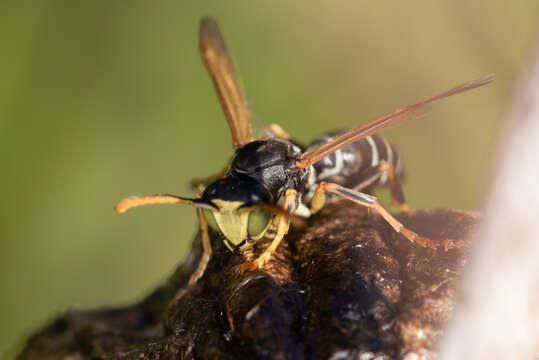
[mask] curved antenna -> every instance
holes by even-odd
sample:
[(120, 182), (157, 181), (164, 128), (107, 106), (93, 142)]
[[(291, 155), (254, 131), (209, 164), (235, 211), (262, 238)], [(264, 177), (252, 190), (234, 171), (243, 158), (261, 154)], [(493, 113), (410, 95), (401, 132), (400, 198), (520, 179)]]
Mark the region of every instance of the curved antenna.
[(243, 145), (253, 141), (251, 125), (251, 114), (246, 99), (243, 88), (236, 73), (235, 69), (216, 21), (210, 17), (205, 17), (201, 20), (200, 27), (200, 35), (199, 44), (201, 56), (212, 79), (218, 96), (229, 125), (232, 137), (234, 149), (237, 149)]
[(172, 204), (181, 203), (193, 205), (197, 207), (212, 207), (209, 205), (201, 203), (199, 199), (190, 199), (168, 194), (150, 194), (148, 195), (141, 195), (128, 197), (122, 200), (115, 205), (114, 209), (116, 213), (122, 213), (129, 209), (145, 205), (160, 204)]
[(435, 101), (473, 89), (488, 84), (494, 80), (494, 74), (490, 74), (485, 76), (462, 84), (449, 90), (423, 100), (419, 102), (394, 111), (381, 116), (367, 123), (352, 129), (328, 142), (312, 150), (305, 152), (300, 159), (296, 161), (295, 166), (301, 169), (311, 165), (319, 161), (338, 150), (350, 144), (360, 140), (377, 132), (383, 129), (397, 124), (403, 121), (415, 118), (421, 115), (427, 110), (426, 105)]

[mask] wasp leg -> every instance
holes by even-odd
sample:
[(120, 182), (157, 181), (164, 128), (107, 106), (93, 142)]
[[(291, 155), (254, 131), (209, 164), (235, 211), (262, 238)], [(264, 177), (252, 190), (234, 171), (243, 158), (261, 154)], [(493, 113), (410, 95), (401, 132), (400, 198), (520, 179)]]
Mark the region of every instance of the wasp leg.
[(208, 225), (202, 213), (202, 209), (197, 209), (198, 216), (202, 239), (203, 249), (203, 253), (201, 259), (197, 268), (195, 272), (191, 276), (189, 280), (189, 285), (194, 285), (197, 281), (197, 280), (203, 276), (212, 253), (212, 249), (208, 229)]
[(279, 125), (275, 124), (270, 124), (270, 125), (264, 128), (261, 133), (261, 137), (266, 138), (275, 138), (290, 139), (290, 137)]
[(418, 234), (407, 228), (390, 214), (386, 209), (381, 206), (376, 197), (349, 189), (333, 183), (321, 182), (318, 187), (310, 205), (314, 206), (313, 211), (317, 211), (323, 206), (325, 199), (325, 192), (333, 193), (356, 203), (377, 211), (393, 228), (396, 232), (400, 233), (413, 243), (415, 242), (424, 247), (429, 247), (434, 249), (441, 245), (446, 251), (454, 245), (451, 239), (435, 240), (420, 236)]
[[(277, 233), (268, 248), (256, 259), (252, 262), (247, 262), (242, 264), (241, 267), (244, 270), (251, 270), (260, 268), (269, 260), (271, 256), (276, 250), (281, 241), (288, 232), (290, 223), (290, 216), (286, 214), (279, 214), (277, 224)], [(284, 207), (288, 214), (294, 213), (296, 202), (296, 198), (297, 194), (295, 189), (287, 189), (284, 200)]]
[(402, 211), (406, 211), (410, 209), (407, 206), (401, 184), (395, 173), (394, 165), (390, 163), (385, 161), (381, 161), (378, 170), (381, 172), (387, 173), (388, 179), (389, 188), (392, 206), (393, 205), (397, 207)]

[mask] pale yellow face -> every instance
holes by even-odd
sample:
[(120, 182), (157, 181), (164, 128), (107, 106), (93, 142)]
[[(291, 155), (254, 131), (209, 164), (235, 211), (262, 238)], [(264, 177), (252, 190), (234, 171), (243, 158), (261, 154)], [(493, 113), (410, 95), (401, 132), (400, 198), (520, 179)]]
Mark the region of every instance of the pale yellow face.
[(249, 208), (239, 209), (245, 203), (237, 201), (226, 201), (218, 199), (211, 200), (218, 208), (219, 210), (203, 209), (204, 216), (210, 227), (217, 231), (221, 232), (228, 241), (224, 243), (232, 252), (237, 248), (242, 251), (252, 246), (253, 244), (247, 240), (258, 240), (263, 236), (270, 224), (273, 216), (270, 212)]

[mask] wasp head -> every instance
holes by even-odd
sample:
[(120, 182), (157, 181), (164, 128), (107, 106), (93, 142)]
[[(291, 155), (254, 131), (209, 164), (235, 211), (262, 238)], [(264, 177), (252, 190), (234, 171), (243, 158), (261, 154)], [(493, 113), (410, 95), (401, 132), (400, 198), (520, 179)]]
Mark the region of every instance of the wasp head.
[(285, 211), (274, 204), (273, 197), (268, 189), (263, 185), (252, 179), (244, 179), (240, 177), (230, 176), (219, 180), (208, 185), (200, 198), (188, 198), (167, 194), (155, 194), (134, 196), (123, 199), (115, 205), (115, 211), (121, 213), (132, 208), (152, 204), (168, 204), (181, 203), (193, 205), (201, 210), (206, 221), (211, 228), (223, 234), (225, 245), (236, 254), (252, 246), (252, 240), (258, 240), (263, 236), (270, 224), (275, 214), (289, 215)]
[(207, 186), (198, 202), (211, 206), (201, 208), (206, 220), (211, 228), (223, 234), (225, 244), (233, 253), (238, 253), (248, 248), (253, 244), (250, 240), (258, 240), (263, 236), (270, 224), (273, 217), (272, 212), (263, 209), (262, 205), (274, 203), (271, 194), (263, 185), (253, 180), (246, 180), (235, 177), (227, 177), (216, 181)]

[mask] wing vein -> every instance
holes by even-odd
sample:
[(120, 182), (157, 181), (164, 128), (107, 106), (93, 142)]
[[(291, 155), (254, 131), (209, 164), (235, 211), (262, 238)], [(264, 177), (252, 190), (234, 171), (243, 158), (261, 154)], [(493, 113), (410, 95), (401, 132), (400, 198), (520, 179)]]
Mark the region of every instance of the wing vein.
[(435, 101), (467, 91), (487, 84), (493, 81), (495, 74), (490, 74), (462, 84), (441, 93), (420, 101), (416, 103), (396, 110), (374, 119), (367, 123), (352, 129), (324, 144), (314, 149), (305, 152), (300, 159), (296, 161), (296, 167), (300, 168), (304, 168), (313, 164), (340, 149), (375, 133), (383, 129), (397, 124), (403, 121), (418, 117), (430, 109), (425, 106)]
[(232, 137), (234, 150), (253, 140), (251, 125), (251, 115), (241, 83), (238, 77), (222, 36), (217, 24), (214, 19), (207, 17), (202, 19), (200, 26), (200, 38), (199, 43), (201, 56), (206, 67), (211, 77), (230, 129)]

